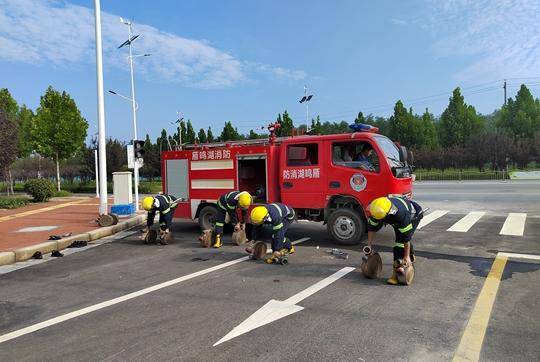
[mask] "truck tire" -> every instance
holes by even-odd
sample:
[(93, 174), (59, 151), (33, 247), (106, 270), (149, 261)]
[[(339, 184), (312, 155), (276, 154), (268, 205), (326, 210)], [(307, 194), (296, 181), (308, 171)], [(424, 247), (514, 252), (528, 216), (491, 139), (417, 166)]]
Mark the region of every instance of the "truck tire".
[(364, 220), (359, 213), (354, 211), (353, 209), (345, 208), (341, 208), (334, 211), (329, 217), (327, 224), (327, 231), (336, 243), (344, 245), (355, 245), (360, 243), (365, 234), (366, 224)]
[(213, 229), (214, 225), (214, 219), (217, 214), (217, 209), (216, 207), (211, 205), (206, 205), (208, 206), (203, 207), (200, 212), (198, 218), (200, 229), (204, 231), (205, 230)]

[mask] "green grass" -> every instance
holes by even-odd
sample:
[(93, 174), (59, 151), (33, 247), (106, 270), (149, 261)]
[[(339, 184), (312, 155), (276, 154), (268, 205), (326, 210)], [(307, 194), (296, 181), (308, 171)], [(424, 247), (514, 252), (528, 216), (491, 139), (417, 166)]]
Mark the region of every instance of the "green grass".
[(428, 170), (418, 169), (414, 171), (417, 181), (433, 181), (452, 180), (456, 181), (477, 180), (508, 180), (509, 178), (507, 171), (496, 171), (492, 170), (480, 171), (476, 169), (460, 170), (453, 169), (441, 170)]
[(60, 190), (62, 191), (56, 191), (56, 192), (54, 196), (55, 197), (67, 197), (72, 196), (72, 193), (68, 191), (64, 190)]
[(14, 209), (22, 207), (30, 203), (31, 201), (30, 199), (22, 197), (0, 197), (0, 209)]

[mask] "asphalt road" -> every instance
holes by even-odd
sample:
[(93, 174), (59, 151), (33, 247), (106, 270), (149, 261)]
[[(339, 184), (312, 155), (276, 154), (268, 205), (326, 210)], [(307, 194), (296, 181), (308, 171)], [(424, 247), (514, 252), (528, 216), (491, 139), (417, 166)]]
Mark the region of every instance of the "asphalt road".
[[(297, 223), (290, 230), (291, 239), (311, 238), (298, 245), (287, 266), (267, 265), (244, 258), (243, 248), (227, 245), (218, 250), (199, 248), (196, 239), (198, 230), (194, 222), (175, 223), (175, 242), (166, 246), (142, 245), (135, 235), (54, 260), (0, 275), (0, 361), (114, 360), (302, 360), (361, 360), (452, 360), (469, 322), (477, 313), (475, 306), (498, 251), (540, 255), (540, 224), (539, 183), (491, 183), (419, 184), (415, 190), (416, 199), (433, 212), (442, 209), (450, 211), (416, 232), (414, 242), (417, 255), (416, 277), (412, 286), (387, 286), (383, 280), (366, 280), (359, 271), (361, 247), (344, 248), (350, 254), (347, 260), (335, 258), (327, 252), (333, 246), (321, 224)], [(540, 357), (540, 297), (540, 261), (510, 258), (505, 265), (481, 349), (480, 359), (487, 361), (537, 361)], [(391, 271), (393, 232), (386, 227), (376, 238), (377, 249), (382, 253), (385, 278)], [(510, 213), (527, 213), (523, 236), (498, 234)], [(487, 211), (466, 233), (447, 230), (471, 211)], [(23, 329), (59, 316), (67, 320), (32, 331)], [(254, 329), (249, 329), (280, 313), (288, 315)], [(234, 329), (238, 336), (214, 345)], [(21, 331), (15, 338), (2, 342), (6, 334)]]

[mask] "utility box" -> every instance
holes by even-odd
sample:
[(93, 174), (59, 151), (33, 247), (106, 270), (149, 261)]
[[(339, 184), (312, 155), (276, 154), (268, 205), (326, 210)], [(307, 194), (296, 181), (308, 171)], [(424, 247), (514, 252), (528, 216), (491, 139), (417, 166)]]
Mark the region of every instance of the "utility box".
[(132, 172), (113, 172), (113, 181), (114, 203), (116, 205), (124, 205), (133, 203), (132, 186)]

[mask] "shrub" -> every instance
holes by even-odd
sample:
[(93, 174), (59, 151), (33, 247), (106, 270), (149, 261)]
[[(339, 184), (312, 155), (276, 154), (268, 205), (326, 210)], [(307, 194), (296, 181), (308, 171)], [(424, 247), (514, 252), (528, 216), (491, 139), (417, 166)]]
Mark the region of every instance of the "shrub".
[(33, 197), (34, 201), (39, 202), (44, 202), (51, 198), (51, 197), (55, 195), (56, 191), (54, 183), (47, 179), (41, 178), (39, 179), (32, 179), (26, 182), (25, 186), (25, 190)]
[(0, 197), (0, 209), (13, 209), (18, 208), (24, 206), (28, 204), (30, 200), (26, 198), (16, 197)]

